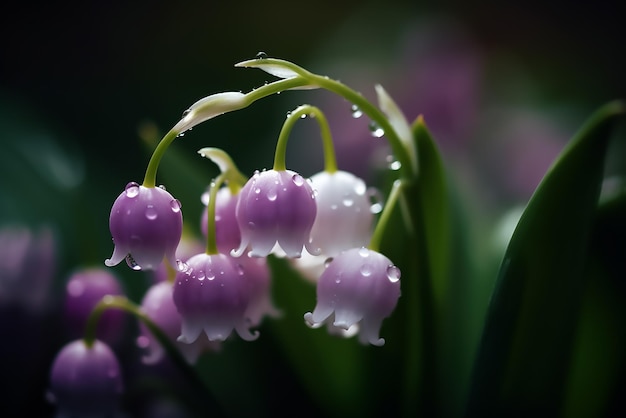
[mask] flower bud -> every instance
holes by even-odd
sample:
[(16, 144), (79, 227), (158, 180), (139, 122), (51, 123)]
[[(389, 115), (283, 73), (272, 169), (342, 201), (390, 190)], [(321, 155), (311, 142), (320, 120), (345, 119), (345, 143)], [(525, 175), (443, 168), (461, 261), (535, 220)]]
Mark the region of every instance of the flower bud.
[(182, 234), (182, 215), (180, 202), (176, 199), (162, 187), (145, 187), (131, 181), (115, 201), (111, 210), (109, 225), (115, 246), (112, 257), (104, 262), (109, 267), (116, 265), (125, 259), (130, 267), (135, 270), (147, 269), (155, 270), (165, 257), (175, 269), (176, 265), (175, 253)]
[(391, 315), (400, 296), (400, 271), (386, 256), (363, 247), (348, 250), (340, 254), (330, 262), (324, 271), (317, 284), (317, 304), (313, 312), (304, 314), (305, 320), (310, 327), (317, 328), (328, 322), (332, 322), (332, 326), (348, 330), (355, 324), (359, 324), (359, 339), (361, 343), (379, 346), (384, 345), (384, 339), (379, 338), (379, 332), (383, 319)]
[(264, 257), (271, 253), (277, 242), (288, 257), (300, 257), (304, 245), (312, 253), (318, 253), (318, 248), (310, 249), (310, 234), (317, 211), (314, 193), (308, 181), (298, 174), (289, 170), (269, 170), (261, 172), (257, 171), (241, 190), (236, 210), (236, 214), (241, 234), (241, 243), (239, 249), (233, 252), (233, 256), (241, 256), (249, 245), (251, 250), (249, 255), (255, 257)]
[(57, 407), (57, 417), (105, 418), (113, 416), (118, 411), (118, 399), (122, 391), (122, 381), (119, 363), (113, 351), (103, 342), (96, 340), (92, 346), (88, 347), (84, 340), (76, 340), (63, 347), (54, 360), (51, 371), (50, 380), (50, 397)]

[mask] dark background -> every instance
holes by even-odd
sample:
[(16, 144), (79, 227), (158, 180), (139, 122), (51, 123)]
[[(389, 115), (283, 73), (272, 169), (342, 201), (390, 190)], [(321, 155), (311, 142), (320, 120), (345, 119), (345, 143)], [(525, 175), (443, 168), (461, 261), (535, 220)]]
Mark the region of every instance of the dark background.
[[(175, 123), (186, 108), (206, 94), (240, 89), (245, 92), (272, 78), (258, 71), (233, 68), (234, 63), (254, 57), (259, 50), (297, 63), (311, 70), (338, 78), (349, 85), (374, 85), (369, 73), (390, 80), (392, 96), (401, 96), (400, 104), (411, 104), (410, 97), (402, 97), (402, 83), (392, 83), (411, 53), (411, 35), (438, 21), (451, 22), (479, 53), (483, 66), (481, 104), (497, 96), (491, 107), (508, 100), (563, 116), (559, 125), (569, 136), (589, 113), (607, 101), (626, 97), (623, 15), (617, 12), (617, 2), (549, 2), (443, 1), (436, 6), (403, 1), (237, 2), (199, 1), (168, 2), (144, 0), (131, 2), (5, 2), (0, 17), (0, 214), (0, 226), (24, 225), (34, 230), (49, 225), (55, 233), (57, 260), (45, 309), (25, 314), (18, 305), (2, 306), (2, 385), (0, 403), (13, 416), (45, 416), (52, 411), (44, 398), (48, 367), (54, 354), (66, 340), (59, 314), (62, 287), (69, 273), (80, 266), (101, 263), (113, 251), (107, 225), (110, 205), (128, 181), (141, 181), (153, 145), (140, 142), (139, 128), (150, 122), (162, 133)], [(172, 154), (188, 155), (197, 177), (177, 180), (206, 185), (216, 171), (193, 153), (203, 146), (217, 146), (234, 153), (243, 173), (271, 164), (274, 142), (283, 119), (282, 115), (305, 100), (325, 100), (324, 92), (291, 92), (245, 109), (245, 120), (235, 113), (210, 121), (174, 143)], [(131, 277), (126, 268), (117, 268), (132, 298), (138, 299), (148, 279)], [(188, 199), (181, 185), (171, 180), (174, 191), (180, 190), (187, 218), (196, 223), (202, 206)], [(464, 150), (479, 160), (491, 151), (480, 141)], [(529, 196), (512, 197), (503, 190), (488, 198), (511, 205)], [(49, 175), (49, 156), (63, 167), (57, 180)], [(165, 170), (161, 179), (173, 179), (176, 174)], [(491, 171), (483, 177), (497, 182)]]

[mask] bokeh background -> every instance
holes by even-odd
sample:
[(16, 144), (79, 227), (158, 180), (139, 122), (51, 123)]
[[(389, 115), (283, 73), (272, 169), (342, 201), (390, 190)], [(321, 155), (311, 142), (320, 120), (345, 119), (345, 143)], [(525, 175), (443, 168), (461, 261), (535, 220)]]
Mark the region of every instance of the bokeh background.
[[(555, 156), (593, 110), (610, 100), (626, 97), (625, 34), (616, 2), (546, 2), (446, 1), (431, 5), (399, 1), (238, 2), (194, 1), (173, 2), (140, 0), (132, 2), (10, 2), (0, 15), (0, 130), (0, 368), (1, 372), (0, 411), (1, 416), (52, 416), (53, 410), (45, 396), (49, 366), (56, 351), (69, 339), (62, 312), (64, 286), (70, 274), (83, 266), (100, 265), (113, 251), (107, 224), (111, 204), (129, 180), (141, 182), (155, 140), (177, 122), (184, 109), (203, 96), (222, 91), (248, 91), (272, 78), (260, 71), (234, 68), (233, 64), (263, 52), (340, 80), (375, 100), (373, 85), (380, 82), (411, 119), (422, 113), (437, 141), (460, 196), (459, 208), (476, 239), (474, 259), (485, 277), (484, 292), (488, 296), (497, 266), (499, 224), (526, 203)], [(351, 118), (350, 105), (326, 92), (288, 92), (208, 122), (174, 142), (158, 177), (182, 202), (186, 221), (197, 227), (202, 207), (199, 196), (216, 172), (214, 165), (196, 155), (196, 150), (209, 145), (229, 151), (244, 173), (271, 166), (276, 138), (286, 112), (307, 101), (326, 111), (337, 143), (339, 164), (376, 184), (376, 170), (387, 164), (384, 142), (371, 139), (364, 120)], [(288, 163), (309, 176), (321, 168), (321, 152), (316, 129), (297, 128), (289, 149)], [(139, 300), (151, 278), (119, 265), (115, 269), (131, 299)], [(608, 175), (624, 172), (624, 146), (612, 145), (607, 168)], [(271, 379), (290, 379), (290, 371), (278, 367)], [(261, 343), (260, 353), (272, 351), (270, 343)], [(133, 343), (131, 336), (121, 345), (128, 349)], [(187, 170), (177, 173), (181, 158)], [(502, 246), (511, 231), (504, 228)], [(129, 349), (128, 364), (137, 353)], [(154, 413), (137, 407), (147, 417)], [(123, 332), (133, 335), (133, 325)]]

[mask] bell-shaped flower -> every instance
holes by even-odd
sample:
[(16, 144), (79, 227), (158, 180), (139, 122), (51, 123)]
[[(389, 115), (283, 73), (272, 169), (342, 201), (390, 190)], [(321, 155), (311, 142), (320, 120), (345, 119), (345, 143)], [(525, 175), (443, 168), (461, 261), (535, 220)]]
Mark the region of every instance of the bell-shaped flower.
[(312, 176), (310, 180), (316, 192), (317, 214), (311, 233), (311, 244), (316, 248), (320, 248), (322, 254), (328, 257), (334, 257), (344, 250), (365, 246), (369, 242), (372, 232), (373, 215), (370, 209), (371, 204), (364, 181), (350, 173), (345, 171), (338, 171), (332, 172), (323, 171)]
[[(231, 250), (236, 249), (240, 246), (241, 240), (241, 236), (236, 215), (236, 208), (239, 195), (233, 195), (231, 191), (228, 187), (223, 187), (218, 190), (216, 195), (215, 218), (215, 237), (218, 250), (222, 253), (228, 254)], [(209, 192), (203, 194), (202, 199), (205, 206), (201, 220), (201, 229), (205, 237), (207, 236), (208, 222), (208, 206)]]
[(58, 417), (107, 418), (115, 416), (118, 412), (118, 400), (123, 388), (120, 365), (113, 351), (103, 342), (95, 340), (92, 346), (88, 347), (83, 339), (68, 343), (63, 347), (54, 359), (50, 375), (49, 397), (56, 405)]
[(242, 339), (249, 341), (258, 338), (258, 332), (251, 333), (249, 329), (250, 325), (245, 315), (251, 299), (249, 282), (241, 265), (235, 263), (233, 258), (223, 254), (210, 254), (202, 253), (191, 257), (177, 274), (173, 292), (173, 299), (177, 309), (182, 318), (181, 334), (177, 340), (186, 343), (193, 343), (200, 335), (204, 331), (210, 341), (224, 341), (234, 329)]
[(115, 201), (111, 210), (109, 224), (115, 247), (111, 258), (105, 261), (106, 266), (114, 266), (126, 259), (129, 266), (135, 270), (147, 269), (155, 270), (165, 257), (172, 267), (176, 267), (176, 249), (182, 235), (182, 215), (180, 202), (162, 187), (147, 188), (131, 181)]
[(250, 299), (248, 307), (244, 315), (247, 319), (252, 327), (257, 327), (265, 316), (276, 318), (282, 313), (274, 306), (271, 296), (271, 273), (266, 258), (248, 257), (241, 257), (236, 260), (244, 271), (249, 283)]
[[(190, 364), (194, 364), (202, 353), (208, 351), (218, 351), (221, 347), (221, 343), (216, 341), (213, 342), (202, 336), (190, 345), (175, 341), (180, 334), (182, 321), (173, 299), (173, 284), (167, 280), (151, 286), (142, 299), (141, 309), (174, 343), (181, 353)], [(156, 364), (164, 358), (165, 352), (163, 347), (145, 325), (141, 321), (140, 326), (141, 335), (137, 338), (137, 343), (140, 348), (147, 350), (147, 354), (141, 359), (146, 364)]]
[(400, 296), (400, 270), (386, 257), (378, 252), (362, 247), (344, 251), (332, 260), (325, 269), (317, 284), (317, 303), (314, 311), (305, 314), (304, 319), (309, 326), (317, 328), (330, 321), (334, 327), (348, 330), (356, 324), (359, 325), (359, 342), (380, 346), (384, 345), (384, 339), (379, 337), (379, 332), (383, 319), (391, 315)]
[(248, 246), (251, 250), (248, 255), (255, 257), (264, 257), (271, 253), (276, 243), (282, 249), (287, 257), (299, 257), (305, 245), (308, 251), (315, 254), (319, 252), (317, 248), (311, 248), (310, 235), (317, 211), (315, 198), (313, 190), (309, 182), (300, 175), (290, 170), (269, 170), (261, 172), (257, 171), (241, 190), (236, 210), (236, 214), (241, 234), (241, 243), (238, 249), (231, 254), (237, 257), (241, 256)]
[[(107, 295), (116, 296), (124, 294), (119, 280), (111, 271), (98, 267), (92, 267), (78, 270), (72, 273), (65, 287), (64, 320), (65, 329), (67, 329), (71, 338), (77, 338), (84, 333), (87, 320), (94, 307)], [(111, 345), (116, 344), (122, 336), (125, 314), (122, 310), (110, 309), (104, 312), (98, 321), (97, 336), (103, 341)]]

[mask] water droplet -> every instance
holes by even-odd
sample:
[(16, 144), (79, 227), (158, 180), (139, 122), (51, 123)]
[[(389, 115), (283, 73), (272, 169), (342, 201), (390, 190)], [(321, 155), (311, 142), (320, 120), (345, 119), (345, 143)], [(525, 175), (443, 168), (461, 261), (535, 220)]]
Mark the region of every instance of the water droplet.
[(204, 271), (202, 270), (198, 270), (196, 274), (196, 279), (200, 281), (203, 281), (205, 278), (206, 277)]
[(201, 203), (202, 201), (203, 205), (208, 206), (208, 205), (210, 198), (210, 194), (208, 190), (201, 195)]
[(296, 186), (301, 186), (304, 184), (304, 180), (303, 177), (298, 174), (294, 174), (292, 177), (292, 180)]
[(159, 185), (158, 187), (163, 190), (166, 191), (166, 189), (165, 185)]
[(380, 213), (383, 209), (383, 198), (381, 192), (376, 188), (372, 187), (367, 190), (367, 194), (371, 202), (370, 211), (372, 214), (376, 214)]
[(355, 104), (352, 104), (351, 107), (351, 113), (353, 118), (360, 118), (363, 114), (363, 113), (359, 107)]
[(173, 212), (177, 213), (180, 212), (182, 206), (179, 200), (177, 199), (173, 199), (170, 203), (171, 208)]
[(353, 199), (347, 197), (343, 199), (343, 205), (347, 207), (351, 207), (354, 203)]
[(342, 283), (341, 282), (341, 274), (338, 274), (335, 279), (335, 283), (338, 284)]
[(394, 265), (390, 265), (387, 269), (387, 275), (388, 279), (392, 282), (396, 282), (400, 280), (401, 274), (400, 269)]
[(306, 119), (308, 115), (306, 113), (301, 115), (300, 114), (300, 119)]
[(384, 136), (384, 131), (376, 122), (372, 121), (371, 121), (368, 126), (372, 136), (379, 138), (383, 136)]
[(189, 269), (189, 266), (184, 262), (180, 260), (176, 260), (177, 267), (178, 271), (185, 272)]
[(370, 265), (366, 264), (363, 264), (360, 269), (360, 274), (361, 272), (362, 276), (367, 277), (371, 275), (372, 273), (372, 268)]
[(211, 281), (215, 279), (215, 274), (210, 270), (209, 270), (206, 275), (206, 278)]
[(129, 198), (133, 198), (139, 195), (140, 187), (138, 183), (134, 182), (131, 182), (126, 185), (125, 190), (126, 196)]
[(389, 169), (393, 170), (395, 171), (400, 169), (401, 167), (401, 163), (395, 159), (396, 158), (392, 155), (388, 155), (386, 158), (386, 160), (388, 164)]
[(365, 194), (367, 190), (367, 188), (364, 181), (358, 179), (354, 187), (354, 190), (356, 194), (360, 196)]
[(267, 199), (271, 201), (275, 201), (277, 198), (277, 189), (272, 187), (267, 193)]
[(144, 349), (146, 348), (150, 345), (150, 341), (148, 337), (142, 335), (142, 336), (137, 337), (136, 342), (137, 346)]
[(184, 137), (185, 133), (186, 132), (181, 132), (176, 136), (179, 137)]
[(361, 247), (358, 252), (360, 256), (365, 258), (370, 256), (370, 250), (364, 247)]
[(261, 190), (259, 187), (257, 187), (254, 189), (254, 193), (256, 194), (260, 194)]
[(237, 264), (236, 267), (236, 269), (239, 275), (244, 275), (245, 272), (244, 268), (242, 264)]
[(191, 109), (185, 109), (187, 110), (183, 111), (181, 118), (185, 118), (191, 111)]
[(130, 253), (126, 255), (126, 262), (129, 267), (134, 270), (137, 271), (141, 270), (141, 266), (136, 262)]
[(154, 207), (153, 205), (148, 205), (145, 211), (145, 215), (148, 220), (153, 220), (157, 219), (158, 215), (157, 211)]
[(324, 267), (327, 268), (333, 260), (333, 257), (331, 257), (327, 258), (324, 262)]
[(260, 51), (256, 54), (255, 58), (258, 59), (267, 59), (268, 57), (266, 53), (262, 51)]

